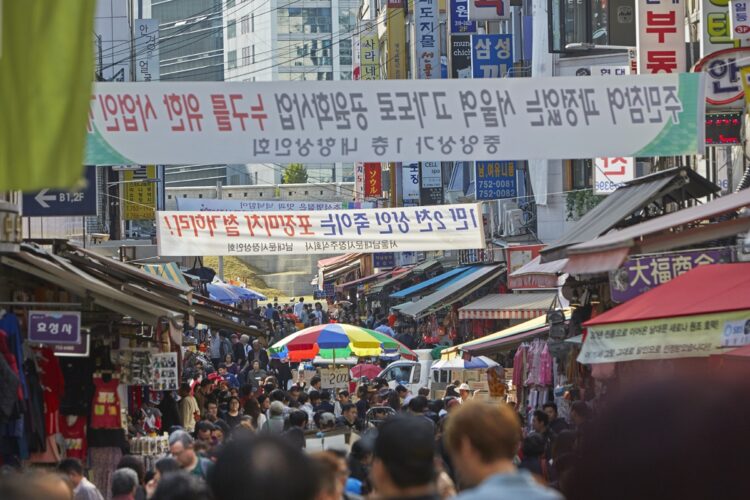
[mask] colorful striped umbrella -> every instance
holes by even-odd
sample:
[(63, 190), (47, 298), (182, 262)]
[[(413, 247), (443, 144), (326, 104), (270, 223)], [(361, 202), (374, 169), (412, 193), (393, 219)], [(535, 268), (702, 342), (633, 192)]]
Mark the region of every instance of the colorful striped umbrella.
[(498, 366), (500, 365), (491, 359), (484, 356), (474, 356), (469, 360), (457, 357), (447, 360), (442, 359), (434, 363), (431, 368), (433, 370), (446, 369), (459, 370), (482, 369)]
[(415, 353), (399, 342), (385, 334), (375, 331), (351, 325), (333, 323), (313, 326), (295, 333), (274, 344), (270, 349), (272, 356), (279, 358), (287, 358), (293, 362), (309, 360), (319, 356), (326, 359), (343, 358), (351, 356), (363, 357), (402, 356), (412, 359), (418, 358)]

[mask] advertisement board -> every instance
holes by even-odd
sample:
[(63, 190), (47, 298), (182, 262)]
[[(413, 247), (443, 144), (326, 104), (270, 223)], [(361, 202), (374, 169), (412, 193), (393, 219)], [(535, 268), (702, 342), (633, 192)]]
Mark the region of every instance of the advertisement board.
[(442, 179), (442, 166), (440, 162), (422, 162), (420, 168), (420, 184), (419, 195), (420, 205), (424, 206), (429, 205), (439, 205), (443, 203), (444, 199), (444, 191)]
[(379, 45), (377, 29), (373, 21), (363, 21), (363, 27), (359, 37), (359, 53), (360, 75), (360, 80), (378, 80), (380, 77), (380, 66)]
[(490, 21), (506, 19), (510, 19), (510, 0), (468, 0), (469, 6), (469, 18), (474, 21), (480, 20), (485, 21)]
[(516, 179), (516, 162), (512, 161), (487, 161), (485, 162), (475, 162), (475, 195), (477, 201), (510, 198), (517, 196)]
[(685, 8), (686, 0), (636, 0), (637, 19), (636, 32), (638, 55), (638, 75), (687, 72), (685, 41)]
[(157, 199), (157, 182), (155, 182), (158, 178), (156, 168), (153, 164), (134, 170), (127, 170), (123, 172), (123, 187), (124, 193), (123, 208), (122, 212), (124, 220), (142, 220), (153, 219), (155, 214)]
[(632, 157), (606, 157), (604, 158), (596, 158), (593, 160), (594, 166), (594, 193), (598, 195), (605, 195), (610, 194), (620, 187), (626, 182), (635, 179), (635, 159)]
[(474, 78), (503, 78), (507, 76), (513, 67), (512, 35), (500, 34), (493, 34), (489, 35), (479, 34), (475, 34), (471, 36), (472, 53), (471, 54), (471, 65)]
[(402, 200), (405, 202), (419, 202), (420, 194), (420, 166), (418, 162), (411, 163), (402, 163)]
[(382, 195), (382, 169), (380, 163), (364, 163), (365, 192), (364, 192), (365, 198), (380, 198)]
[(160, 77), (159, 48), (159, 21), (154, 19), (133, 19), (134, 44), (135, 64), (135, 81), (142, 82), (158, 81)]
[(471, 57), (471, 35), (452, 35), (450, 39), (450, 71), (452, 79), (465, 79), (472, 78)]
[(468, 0), (450, 0), (449, 8), (450, 8), (449, 14), (450, 30), (450, 34), (467, 34), (476, 32), (476, 22), (469, 20), (468, 9)]
[(414, 11), (413, 35), (415, 51), (414, 66), (413, 76), (418, 79), (441, 79), (438, 20), (438, 0), (415, 0)]

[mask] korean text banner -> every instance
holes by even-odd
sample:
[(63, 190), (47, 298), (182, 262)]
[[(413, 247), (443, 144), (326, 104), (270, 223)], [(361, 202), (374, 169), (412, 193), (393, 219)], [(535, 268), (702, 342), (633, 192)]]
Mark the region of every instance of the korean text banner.
[(427, 251), (484, 248), (484, 239), (481, 208), (479, 204), (464, 204), (423, 207), (410, 207), (386, 209), (366, 209), (339, 211), (273, 212), (159, 212), (157, 220), (158, 247), (159, 255), (168, 256), (267, 255), (398, 252), (403, 251)]
[(744, 327), (750, 320), (750, 311), (736, 311), (713, 314), (689, 316), (595, 326), (589, 328), (577, 361), (583, 364), (606, 363), (639, 360), (656, 360), (695, 357), (703, 357), (719, 353), (724, 345), (740, 346), (747, 342)]
[(269, 82), (265, 83), (192, 82), (98, 83), (92, 102), (85, 164), (106, 165), (137, 164), (255, 163), (300, 161), (311, 162), (390, 162), (418, 158), (423, 161), (456, 161), (504, 159), (566, 159), (625, 156), (669, 156), (703, 153), (704, 93), (703, 73), (576, 78), (572, 77), (492, 79), (424, 80), (417, 88), (412, 81)]

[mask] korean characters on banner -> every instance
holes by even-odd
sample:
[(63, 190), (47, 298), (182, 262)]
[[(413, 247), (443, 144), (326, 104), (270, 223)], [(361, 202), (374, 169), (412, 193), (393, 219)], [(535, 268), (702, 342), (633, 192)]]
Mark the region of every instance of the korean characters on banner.
[(306, 212), (160, 212), (157, 221), (157, 239), (159, 256), (242, 255), (269, 255), (400, 252), (405, 251), (435, 251), (485, 248), (481, 204), (454, 205)]
[(686, 0), (637, 0), (636, 4), (638, 16), (637, 21), (638, 74), (678, 73), (687, 71), (685, 43), (685, 6)]
[(510, 15), (510, 0), (468, 0), (469, 6), (469, 18), (474, 21), (481, 20), (494, 20), (509, 19)]
[(364, 163), (360, 162), (354, 162), (354, 173), (355, 179), (354, 198), (355, 202), (360, 202), (364, 200), (365, 184), (365, 172)]
[(475, 162), (475, 190), (476, 200), (493, 200), (498, 199), (513, 198), (517, 196), (516, 173), (516, 162), (512, 161), (491, 161), (479, 162)]
[(158, 178), (155, 165), (150, 165), (139, 169), (125, 171), (123, 177), (124, 197), (123, 220), (142, 220), (153, 219), (155, 215), (157, 196), (157, 183), (155, 182)]
[(500, 34), (492, 34), (488, 35), (478, 34), (473, 34), (471, 38), (472, 51), (471, 52), (471, 64), (474, 78), (503, 78), (508, 76), (509, 72), (513, 67), (512, 40), (512, 35)]
[(620, 187), (626, 182), (635, 179), (635, 162), (633, 157), (611, 157), (607, 158), (598, 158), (594, 159), (594, 193), (598, 195), (605, 195), (610, 194)]
[(476, 32), (476, 25), (475, 21), (469, 19), (468, 4), (470, 0), (450, 0), (450, 9), (449, 13), (450, 27), (450, 34), (468, 34)]
[(364, 192), (365, 198), (380, 198), (382, 195), (382, 171), (380, 163), (364, 163)]
[(437, 79), (441, 78), (440, 67), (440, 55), (438, 41), (439, 34), (438, 27), (438, 0), (415, 0), (414, 7), (413, 39), (415, 40), (414, 74), (417, 79)]
[(418, 162), (411, 163), (402, 163), (402, 198), (404, 206), (415, 206), (419, 204), (420, 198), (420, 166)]
[(148, 82), (151, 81), (158, 81), (160, 77), (159, 52), (159, 21), (154, 19), (138, 19), (133, 21), (135, 64), (135, 80)]
[(750, 40), (750, 1), (746, 0), (730, 0), (731, 39), (743, 42)]
[(378, 80), (380, 76), (380, 64), (379, 45), (377, 27), (373, 21), (362, 21), (362, 29), (359, 35), (359, 54), (360, 76), (360, 80)]

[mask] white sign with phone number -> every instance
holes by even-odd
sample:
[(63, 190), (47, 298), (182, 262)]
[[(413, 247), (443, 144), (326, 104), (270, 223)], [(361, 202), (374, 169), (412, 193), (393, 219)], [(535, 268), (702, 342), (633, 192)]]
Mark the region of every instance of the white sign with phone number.
[(339, 389), (344, 390), (348, 389), (348, 385), (350, 380), (349, 375), (349, 369), (345, 367), (339, 367), (335, 368), (320, 368), (321, 387), (325, 389)]

